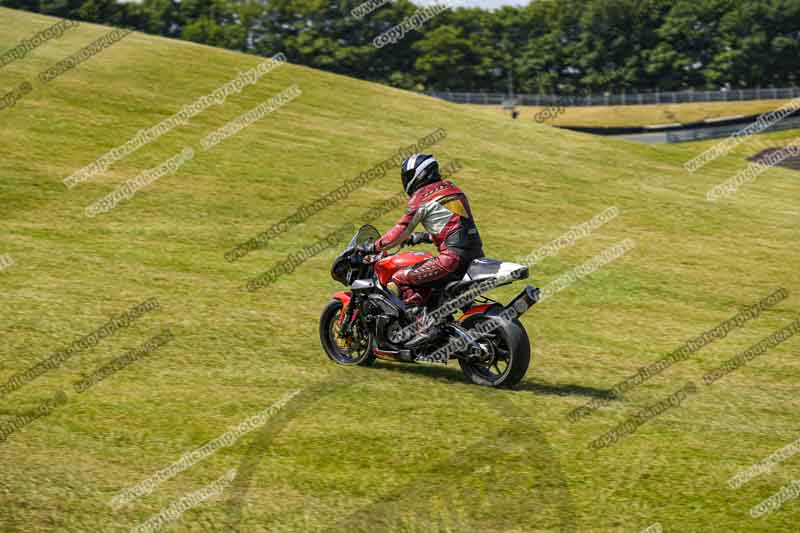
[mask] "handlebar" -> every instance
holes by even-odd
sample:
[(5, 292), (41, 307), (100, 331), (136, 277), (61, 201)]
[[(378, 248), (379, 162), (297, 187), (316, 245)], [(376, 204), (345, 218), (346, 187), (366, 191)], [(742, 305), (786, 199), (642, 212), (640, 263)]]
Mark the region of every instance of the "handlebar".
[(352, 266), (358, 266), (362, 264), (372, 264), (378, 260), (393, 254), (390, 254), (385, 250), (376, 253), (367, 255), (360, 252), (356, 252), (350, 257), (350, 261)]

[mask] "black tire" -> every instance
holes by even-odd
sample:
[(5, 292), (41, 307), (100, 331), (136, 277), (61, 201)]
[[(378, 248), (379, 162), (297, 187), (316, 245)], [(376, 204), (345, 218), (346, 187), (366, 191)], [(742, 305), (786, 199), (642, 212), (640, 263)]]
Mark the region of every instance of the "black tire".
[(322, 346), (329, 358), (336, 363), (345, 366), (357, 365), (362, 366), (369, 366), (373, 364), (376, 358), (371, 349), (372, 338), (369, 334), (359, 331), (359, 324), (354, 329), (354, 336), (358, 338), (360, 345), (365, 345), (355, 353), (351, 353), (348, 348), (337, 343), (338, 319), (343, 307), (340, 300), (332, 300), (326, 306), (321, 314), (319, 332)]
[[(473, 383), (484, 386), (503, 388), (513, 388), (524, 378), (530, 364), (531, 351), (529, 338), (523, 325), (516, 319), (510, 321), (489, 315), (480, 315), (466, 319), (464, 326), (468, 329), (472, 329), (478, 324), (485, 321), (492, 321), (498, 323), (497, 327), (480, 339), (478, 343), (487, 343), (493, 345), (495, 351), (493, 358), (500, 357), (501, 350), (505, 350), (509, 353), (506, 367), (501, 370), (498, 365), (505, 360), (494, 360), (496, 366), (492, 366), (492, 361), (486, 362), (481, 362), (459, 358), (459, 364), (463, 372)], [(496, 368), (498, 372), (493, 372), (491, 368)]]

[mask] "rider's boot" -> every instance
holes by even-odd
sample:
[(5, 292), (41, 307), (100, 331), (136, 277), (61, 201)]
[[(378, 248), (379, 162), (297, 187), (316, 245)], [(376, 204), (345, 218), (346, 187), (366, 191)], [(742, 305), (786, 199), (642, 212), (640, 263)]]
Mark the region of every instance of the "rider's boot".
[(413, 316), (416, 326), (416, 336), (404, 344), (409, 348), (416, 348), (426, 344), (439, 335), (439, 328), (429, 320), (425, 306), (416, 306), (408, 309), (409, 315)]

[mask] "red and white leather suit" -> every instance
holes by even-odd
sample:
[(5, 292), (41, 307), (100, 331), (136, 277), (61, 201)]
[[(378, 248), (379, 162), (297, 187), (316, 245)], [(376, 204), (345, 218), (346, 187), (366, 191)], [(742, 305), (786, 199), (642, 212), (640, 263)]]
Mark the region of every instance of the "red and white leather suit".
[(466, 195), (450, 181), (438, 181), (419, 188), (411, 197), (405, 213), (399, 221), (374, 244), (378, 251), (392, 248), (405, 242), (419, 224), (423, 226), (437, 248), (439, 255), (407, 269), (400, 270), (393, 275), (392, 280), (401, 291), (400, 296), (407, 305), (422, 305), (430, 292), (430, 286), (461, 279), (472, 261), (483, 256), (482, 243)]

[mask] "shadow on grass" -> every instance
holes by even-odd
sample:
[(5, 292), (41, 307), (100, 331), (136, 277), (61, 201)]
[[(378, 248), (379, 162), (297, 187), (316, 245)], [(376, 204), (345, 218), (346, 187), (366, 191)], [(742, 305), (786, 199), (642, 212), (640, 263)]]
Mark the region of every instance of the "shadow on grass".
[(461, 371), (451, 367), (446, 367), (439, 365), (434, 365), (406, 363), (395, 363), (377, 360), (373, 368), (377, 369), (408, 374), (414, 374), (428, 377), (436, 379), (449, 381), (455, 383), (471, 383)]
[(517, 390), (526, 391), (530, 391), (542, 395), (577, 396), (614, 400), (618, 399), (614, 393), (609, 390), (572, 384), (556, 385), (531, 381), (523, 381), (517, 388)]
[[(614, 400), (618, 398), (609, 390), (572, 384), (556, 385), (527, 380), (522, 382), (512, 390), (523, 392), (527, 391), (542, 395), (575, 396)], [(456, 383), (471, 383), (461, 371), (451, 367), (394, 363), (382, 361), (376, 361), (374, 369), (377, 369), (408, 374), (414, 374), (440, 380), (444, 380)]]

